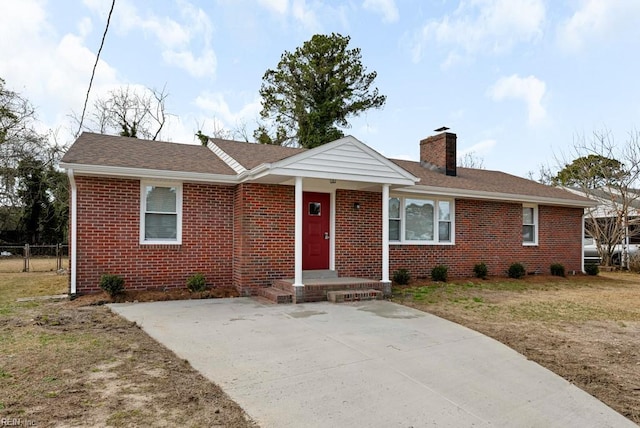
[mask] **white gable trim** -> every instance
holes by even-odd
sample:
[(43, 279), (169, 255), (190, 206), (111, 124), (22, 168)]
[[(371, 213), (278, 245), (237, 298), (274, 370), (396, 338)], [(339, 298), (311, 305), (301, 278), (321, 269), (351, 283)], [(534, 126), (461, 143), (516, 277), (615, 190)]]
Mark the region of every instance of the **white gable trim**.
[(303, 152), (273, 163), (261, 165), (247, 172), (246, 177), (249, 180), (271, 175), (311, 178), (331, 179), (410, 186), (415, 185), (419, 179), (355, 138), (351, 136), (343, 138)]
[(218, 146), (210, 140), (207, 144), (207, 148), (208, 148), (215, 154), (224, 162), (238, 174), (241, 174), (247, 171), (240, 163), (228, 154)]

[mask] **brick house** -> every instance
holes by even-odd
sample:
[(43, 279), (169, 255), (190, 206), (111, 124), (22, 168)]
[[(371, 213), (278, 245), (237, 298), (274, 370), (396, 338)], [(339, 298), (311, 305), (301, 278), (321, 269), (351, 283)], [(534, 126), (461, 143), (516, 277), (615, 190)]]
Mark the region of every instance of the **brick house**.
[(583, 211), (594, 204), (584, 197), (501, 172), (456, 167), (456, 134), (444, 132), (420, 141), (420, 162), (389, 159), (350, 136), (310, 150), (213, 139), (206, 146), (139, 140), (84, 132), (66, 153), (60, 165), (67, 170), (71, 185), (70, 259), (70, 293), (98, 292), (100, 275), (107, 273), (122, 275), (128, 288), (184, 287), (189, 276), (202, 272), (211, 286), (232, 284), (242, 295), (269, 294), (292, 296), (294, 302), (326, 299), (326, 285), (336, 281), (339, 287), (377, 289), (389, 293), (392, 272), (406, 267), (414, 278), (428, 277), (434, 265), (446, 264), (452, 277), (472, 276), (474, 264), (485, 262), (491, 275), (504, 275), (511, 262), (521, 262), (529, 272), (549, 273), (551, 263), (562, 263), (567, 271), (582, 271)]

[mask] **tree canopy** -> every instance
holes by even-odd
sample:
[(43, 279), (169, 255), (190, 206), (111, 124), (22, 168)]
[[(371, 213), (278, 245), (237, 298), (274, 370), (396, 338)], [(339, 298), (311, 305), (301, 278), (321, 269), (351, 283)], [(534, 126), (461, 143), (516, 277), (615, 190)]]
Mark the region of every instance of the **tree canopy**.
[(312, 148), (342, 137), (344, 133), (339, 128), (349, 128), (348, 119), (372, 108), (380, 108), (386, 103), (386, 96), (380, 94), (377, 88), (371, 87), (377, 75), (375, 71), (368, 73), (361, 60), (361, 52), (359, 48), (347, 49), (351, 37), (333, 33), (329, 35), (316, 35), (292, 52), (284, 51), (275, 71), (270, 69), (265, 72), (260, 92), (262, 99), (261, 119), (271, 121), (261, 124), (253, 135), (259, 143), (283, 145), (297, 145), (307, 148)]
[(66, 233), (68, 213), (67, 179), (65, 174), (55, 168), (61, 152), (60, 146), (50, 144), (49, 138), (37, 132), (35, 128), (35, 110), (29, 101), (18, 93), (6, 88), (4, 79), (0, 79), (0, 241), (5, 238), (33, 243), (52, 243), (61, 242), (66, 239)]
[(553, 185), (574, 186), (590, 189), (594, 189), (599, 188), (605, 185), (611, 185), (619, 182), (625, 175), (624, 165), (620, 161), (598, 154), (591, 154), (577, 158), (560, 170), (552, 180)]

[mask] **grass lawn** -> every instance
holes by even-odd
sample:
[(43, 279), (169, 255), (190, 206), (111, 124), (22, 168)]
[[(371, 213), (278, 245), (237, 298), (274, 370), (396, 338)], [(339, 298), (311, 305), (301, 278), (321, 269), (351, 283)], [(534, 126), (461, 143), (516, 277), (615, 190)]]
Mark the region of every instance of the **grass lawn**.
[(82, 306), (80, 301), (43, 301), (15, 302), (18, 297), (53, 295), (67, 292), (68, 276), (51, 273), (0, 273), (0, 392), (0, 418), (11, 421), (20, 418), (22, 426), (162, 426), (166, 425), (245, 427), (254, 426), (237, 404), (230, 400), (222, 390), (194, 371), (188, 363), (155, 342), (136, 326), (111, 313), (106, 306)]
[(492, 278), (488, 280), (470, 279), (445, 283), (421, 282), (394, 288), (394, 301), (443, 317), (495, 338), (568, 380), (607, 404), (634, 422), (640, 424), (640, 275), (629, 273), (606, 273), (596, 277), (584, 276), (561, 277), (538, 276), (515, 280)]

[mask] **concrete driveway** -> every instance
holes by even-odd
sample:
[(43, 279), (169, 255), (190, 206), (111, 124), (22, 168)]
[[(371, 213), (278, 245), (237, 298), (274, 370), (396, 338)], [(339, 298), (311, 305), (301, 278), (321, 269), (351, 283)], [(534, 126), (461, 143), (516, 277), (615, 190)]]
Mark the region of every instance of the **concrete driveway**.
[(556, 375), (496, 341), (473, 331), (431, 315), (385, 301), (376, 301), (344, 304), (318, 303), (294, 305), (269, 305), (250, 298), (238, 298), (110, 305), (113, 311), (138, 324), (150, 335), (190, 363), (194, 368), (219, 385), (262, 427), (525, 427), (631, 427), (635, 425), (599, 401)]

